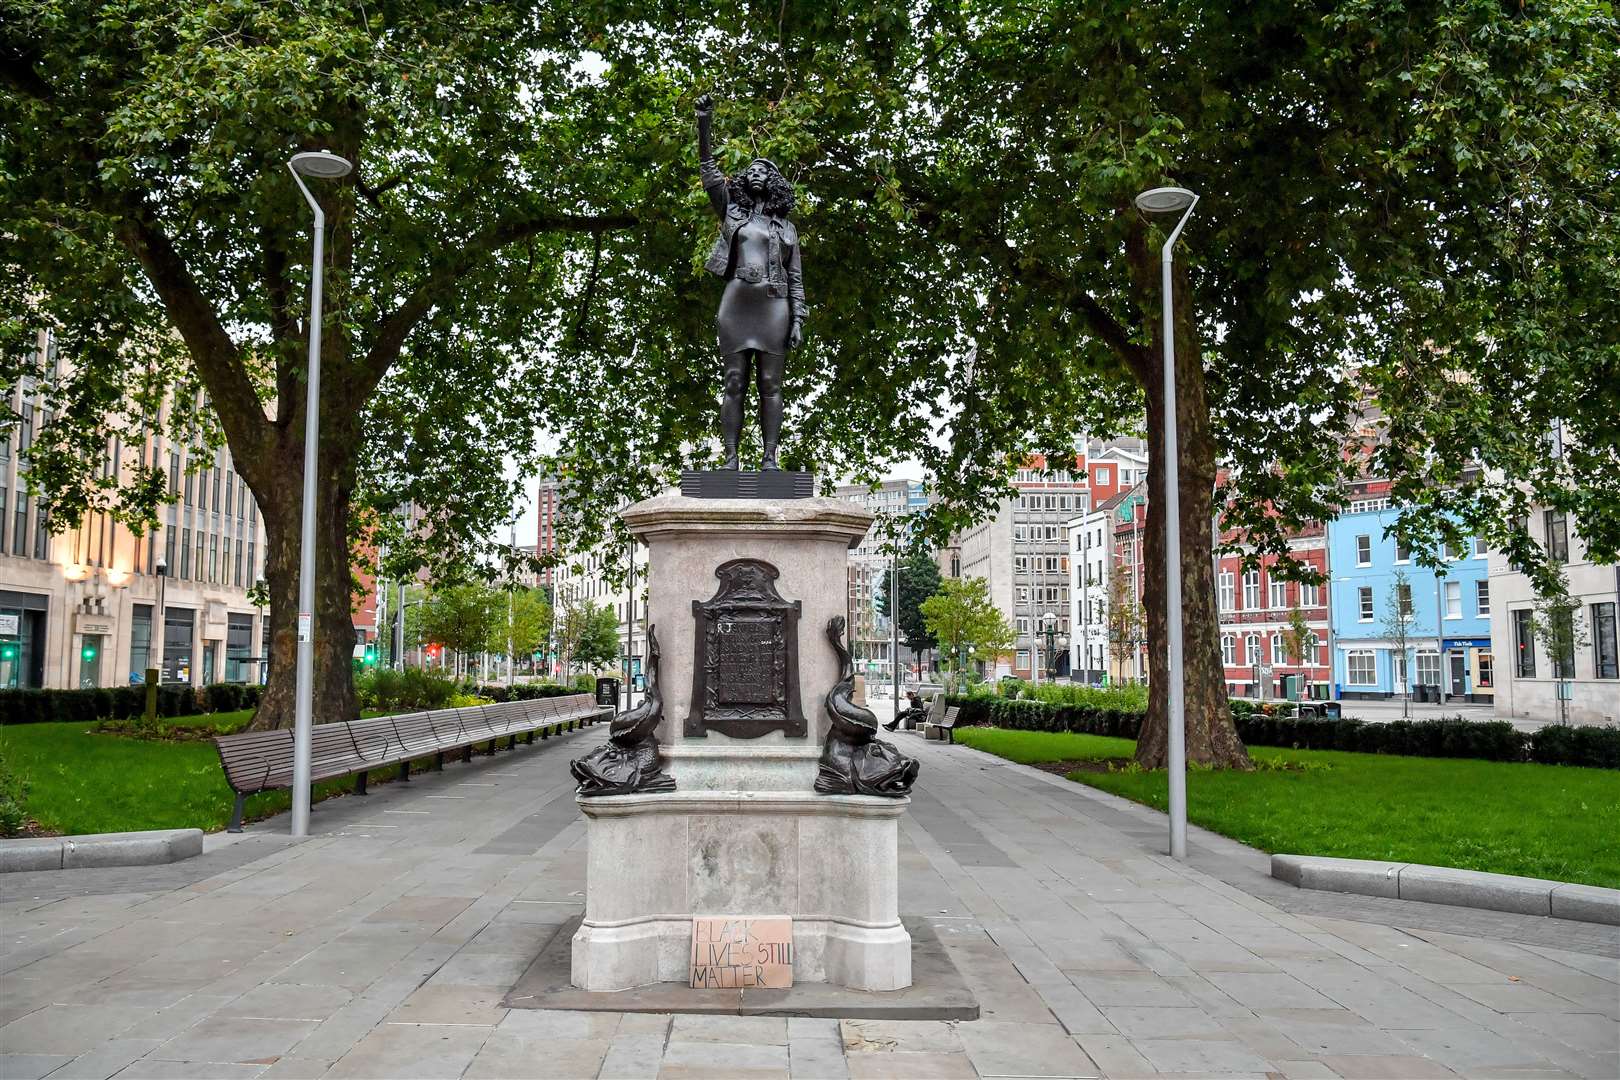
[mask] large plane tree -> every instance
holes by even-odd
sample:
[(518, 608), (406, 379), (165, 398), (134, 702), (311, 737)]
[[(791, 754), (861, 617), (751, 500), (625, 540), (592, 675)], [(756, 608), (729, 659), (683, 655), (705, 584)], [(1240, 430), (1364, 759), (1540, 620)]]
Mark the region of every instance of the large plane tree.
[[(348, 711), (347, 542), (406, 499), (427, 511), (434, 552), (463, 551), (509, 511), (502, 454), (534, 460), (533, 429), (550, 428), (581, 536), (597, 536), (619, 501), (654, 490), (679, 462), (711, 459), (717, 372), (710, 326), (717, 292), (700, 267), (713, 226), (696, 181), (690, 105), (712, 90), (723, 166), (770, 155), (797, 185), (811, 321), (789, 371), (785, 463), (872, 480), (898, 459), (921, 457), (937, 504), (920, 526), (938, 535), (988, 512), (1031, 452), (1061, 462), (1081, 429), (1105, 435), (1147, 418), (1151, 503), (1163, 504), (1157, 231), (1130, 206), (1141, 188), (1177, 182), (1203, 195), (1180, 252), (1176, 318), (1189, 759), (1240, 768), (1247, 761), (1226, 710), (1211, 573), (1214, 510), (1222, 506), (1257, 558), (1286, 552), (1289, 527), (1332, 513), (1345, 473), (1366, 463), (1394, 479), (1410, 511), (1400, 526), (1422, 550), (1464, 527), (1539, 565), (1514, 520), (1532, 498), (1571, 510), (1600, 558), (1620, 547), (1616, 449), (1617, 56), (1613, 13), (1599, 3), (1268, 3), (936, 4), (526, 5), (26, 3), (0, 7), (0, 234), (6, 235), (4, 332), (55, 324), (80, 363), (35, 473), (63, 521), (102, 498), (86, 459), (109, 409), (152, 423), (154, 397), (203, 389), (268, 522), (275, 663), (261, 723), (290, 717), (308, 218), (283, 164), (295, 150), (327, 146), (359, 163), (353, 178), (324, 188), (331, 227), (325, 384), (319, 699), (330, 712)], [(1147, 609), (1153, 691), (1140, 760), (1163, 761), (1163, 517), (1149, 513)], [(125, 485), (132, 516), (162, 497), (151, 482)], [(1549, 464), (1543, 436), (1560, 419), (1569, 451)]]

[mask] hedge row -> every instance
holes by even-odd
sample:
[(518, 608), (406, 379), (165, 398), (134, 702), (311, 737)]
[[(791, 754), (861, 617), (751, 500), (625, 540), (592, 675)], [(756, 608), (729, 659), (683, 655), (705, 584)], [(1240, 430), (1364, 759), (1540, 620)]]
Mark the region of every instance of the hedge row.
[[(145, 714), (146, 686), (121, 687), (71, 690), (37, 689), (0, 691), (0, 725), (50, 722), (85, 722), (131, 719)], [(253, 708), (258, 702), (262, 688), (256, 685), (217, 683), (197, 688), (180, 685), (163, 685), (158, 692), (158, 713), (165, 718)]]
[[(1353, 719), (1300, 719), (1247, 713), (1233, 717), (1238, 733), (1246, 745), (1270, 746), (1431, 757), (1476, 758), (1500, 761), (1620, 768), (1620, 728), (1550, 725), (1533, 732), (1520, 732), (1507, 722), (1452, 719), (1368, 723)], [(986, 725), (1015, 730), (1082, 733), (1136, 739), (1144, 714), (1119, 710), (979, 696), (949, 698), (949, 704), (960, 707), (959, 725)]]
[(474, 692), (478, 695), (496, 702), (565, 696), (585, 692), (574, 687), (552, 683), (516, 683), (511, 686), (499, 685), (479, 685)]

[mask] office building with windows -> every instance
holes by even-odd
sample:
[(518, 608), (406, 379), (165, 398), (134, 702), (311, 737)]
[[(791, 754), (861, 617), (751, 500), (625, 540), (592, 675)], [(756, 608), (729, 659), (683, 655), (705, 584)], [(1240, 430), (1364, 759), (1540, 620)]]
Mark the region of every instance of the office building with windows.
[[(46, 356), (48, 375), (42, 384), (30, 379), (10, 388), (7, 404), (20, 423), (0, 437), (0, 635), (0, 688), (96, 688), (139, 683), (154, 655), (154, 634), (164, 635), (162, 677), (167, 683), (259, 682), (267, 675), (266, 610), (253, 605), (247, 593), (262, 574), (265, 532), (257, 507), (225, 448), (176, 445), (151, 433), (109, 434), (99, 466), (104, 478), (156, 464), (167, 473), (170, 503), (160, 508), (158, 528), (139, 536), (104, 513), (90, 513), (78, 527), (52, 535), (49, 507), (28, 492), (29, 450), (51, 419), (50, 388), (64, 363), (52, 334), (41, 332), (37, 346)], [(159, 560), (167, 569), (162, 618), (156, 616)]]
[[(1259, 566), (1245, 569), (1241, 551), (1218, 555), (1215, 578), (1222, 661), (1229, 695), (1259, 699), (1295, 698), (1328, 699), (1332, 680), (1329, 656), (1331, 590), (1325, 584), (1291, 581), (1277, 570), (1277, 558), (1264, 555)], [(1294, 531), (1287, 539), (1292, 560), (1312, 569), (1325, 581), (1328, 569), (1326, 529), (1317, 522)], [(1221, 542), (1230, 543), (1235, 537), (1228, 532)]]
[[(888, 618), (879, 611), (879, 600), (893, 571), (893, 556), (887, 545), (887, 525), (927, 508), (929, 497), (921, 481), (905, 479), (890, 479), (873, 486), (844, 484), (835, 490), (836, 497), (859, 504), (878, 518), (859, 545), (850, 551), (847, 569), (847, 598), (848, 640), (857, 670), (871, 682), (885, 684), (892, 680), (894, 655), (893, 628)], [(921, 659), (901, 636), (899, 662), (920, 674)]]
[(1074, 681), (1110, 685), (1145, 681), (1145, 610), (1143, 606), (1142, 541), (1146, 525), (1147, 485), (1143, 479), (1098, 502), (1095, 510), (1069, 521), (1070, 577), (1070, 662)]
[[(1420, 567), (1407, 547), (1386, 532), (1400, 516), (1385, 495), (1372, 494), (1352, 500), (1348, 510), (1326, 526), (1330, 576), (1330, 615), (1333, 640), (1332, 673), (1337, 698), (1380, 699), (1403, 695), (1410, 687), (1414, 696), (1425, 700), (1491, 703), (1497, 688), (1499, 668), (1492, 646), (1493, 587), (1488, 572), (1489, 559), (1483, 538), (1473, 537), (1443, 551), (1444, 572)], [(1399, 649), (1395, 635), (1398, 610), (1405, 625), (1406, 649)]]
[[(1536, 594), (1529, 578), (1497, 551), (1489, 555), (1488, 585), (1491, 595), (1492, 633), (1500, 652), (1496, 678), (1496, 710), (1499, 717), (1551, 721), (1566, 715), (1571, 724), (1620, 724), (1620, 651), (1617, 647), (1617, 613), (1620, 609), (1620, 565), (1592, 562), (1577, 521), (1563, 511), (1537, 506), (1524, 525), (1550, 558), (1564, 566), (1570, 599), (1575, 603), (1568, 632), (1546, 635), (1537, 632)], [(1563, 648), (1550, 650), (1548, 637)]]

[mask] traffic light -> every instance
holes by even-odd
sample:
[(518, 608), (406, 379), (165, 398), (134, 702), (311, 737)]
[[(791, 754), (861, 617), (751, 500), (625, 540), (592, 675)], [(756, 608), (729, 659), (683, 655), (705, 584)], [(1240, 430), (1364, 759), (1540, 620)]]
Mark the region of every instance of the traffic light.
[(81, 657), (84, 662), (93, 662), (97, 654), (97, 647), (95, 643), (91, 641), (85, 641), (82, 646), (81, 651)]
[(18, 645), (14, 642), (0, 642), (0, 661), (15, 661), (18, 657)]
[(375, 665), (377, 661), (377, 645), (373, 642), (366, 645), (364, 656), (364, 664), (369, 665)]

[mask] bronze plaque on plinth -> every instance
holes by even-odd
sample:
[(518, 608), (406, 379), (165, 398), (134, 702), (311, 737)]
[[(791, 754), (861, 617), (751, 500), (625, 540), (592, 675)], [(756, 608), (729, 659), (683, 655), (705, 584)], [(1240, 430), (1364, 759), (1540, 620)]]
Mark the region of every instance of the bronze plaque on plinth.
[(808, 728), (799, 701), (797, 628), (801, 602), (783, 600), (773, 584), (780, 573), (771, 564), (755, 559), (734, 559), (723, 564), (714, 571), (721, 585), (709, 601), (693, 601), (696, 650), (692, 704), (683, 726), (686, 737), (705, 737), (710, 729), (737, 738), (754, 738), (779, 730), (789, 737), (806, 737)]

